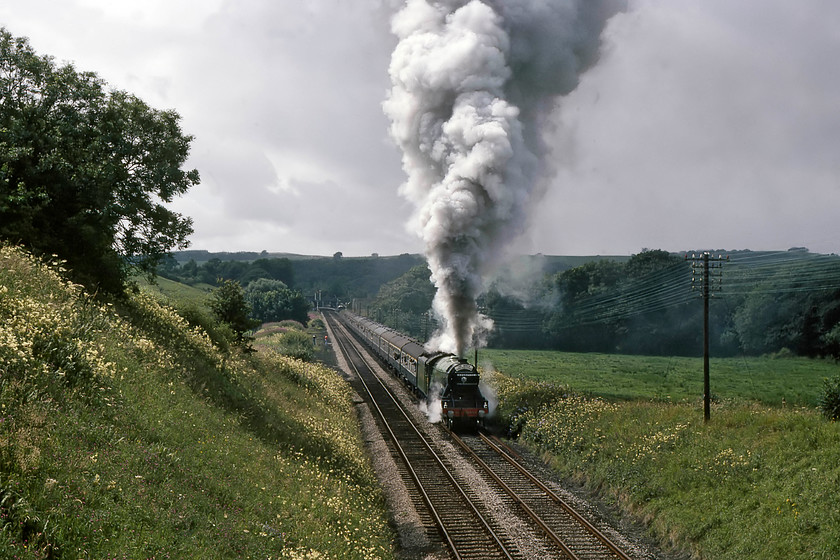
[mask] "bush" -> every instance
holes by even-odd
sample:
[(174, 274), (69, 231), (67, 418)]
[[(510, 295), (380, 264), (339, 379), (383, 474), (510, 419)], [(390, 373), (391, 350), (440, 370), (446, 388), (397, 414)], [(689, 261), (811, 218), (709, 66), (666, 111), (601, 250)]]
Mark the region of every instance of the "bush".
[(235, 335), (232, 329), (226, 324), (221, 323), (203, 308), (197, 304), (192, 302), (185, 302), (177, 305), (176, 309), (177, 313), (187, 321), (190, 326), (203, 329), (208, 335), (214, 344), (222, 351), (228, 351), (230, 344), (234, 341)]
[(251, 337), (247, 336), (247, 331), (256, 328), (260, 322), (250, 318), (251, 308), (245, 300), (243, 290), (239, 283), (228, 279), (212, 292), (209, 305), (215, 316), (223, 323), (229, 326), (234, 334), (234, 340), (236, 344), (241, 345), (245, 348), (249, 348)]
[(819, 406), (825, 416), (833, 421), (840, 420), (840, 374), (832, 379), (825, 379), (824, 384), (824, 392), (820, 400)]
[(310, 303), (299, 291), (291, 290), (281, 281), (263, 278), (251, 282), (244, 290), (244, 298), (252, 310), (251, 315), (262, 322), (271, 322), (292, 319), (299, 323), (303, 323), (307, 320)]
[(312, 361), (314, 357), (314, 345), (311, 336), (304, 332), (299, 330), (288, 330), (287, 332), (281, 333), (274, 333), (268, 336), (260, 337), (257, 342), (262, 346), (269, 348), (278, 353), (287, 356), (305, 361)]

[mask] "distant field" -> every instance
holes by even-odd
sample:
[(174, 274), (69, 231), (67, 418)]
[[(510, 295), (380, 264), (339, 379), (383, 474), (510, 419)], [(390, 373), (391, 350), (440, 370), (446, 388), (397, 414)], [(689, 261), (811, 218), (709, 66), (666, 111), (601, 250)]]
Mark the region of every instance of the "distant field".
[(195, 286), (190, 286), (161, 277), (157, 277), (154, 284), (150, 284), (144, 277), (137, 277), (138, 284), (142, 289), (151, 293), (163, 294), (175, 301), (188, 302), (199, 304), (205, 304), (214, 286), (203, 284)]
[[(515, 378), (528, 378), (565, 385), (578, 392), (619, 400), (634, 399), (649, 399), (678, 401), (700, 399), (703, 394), (703, 358), (634, 356), (587, 353), (567, 353), (547, 351), (501, 350), (484, 349), (478, 359), (485, 368), (487, 361), (498, 371)], [(771, 405), (781, 405), (784, 400), (789, 405), (816, 406), (823, 389), (823, 379), (835, 376), (840, 370), (840, 366), (833, 361), (791, 357), (712, 359), (710, 363), (711, 392), (714, 398), (752, 400)]]

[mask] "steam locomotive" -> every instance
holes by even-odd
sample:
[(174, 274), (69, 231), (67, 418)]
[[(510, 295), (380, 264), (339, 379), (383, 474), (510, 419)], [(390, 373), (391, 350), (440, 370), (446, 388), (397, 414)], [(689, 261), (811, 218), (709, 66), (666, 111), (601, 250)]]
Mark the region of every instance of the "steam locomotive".
[(363, 339), (368, 346), (400, 377), (410, 386), (417, 395), (425, 398), (430, 406), (440, 402), (442, 420), (451, 428), (455, 425), (464, 426), (482, 425), (489, 412), (488, 403), (479, 389), (479, 374), (475, 367), (464, 359), (449, 353), (439, 352), (427, 352), (419, 342), (385, 326), (345, 310), (340, 313), (346, 325)]

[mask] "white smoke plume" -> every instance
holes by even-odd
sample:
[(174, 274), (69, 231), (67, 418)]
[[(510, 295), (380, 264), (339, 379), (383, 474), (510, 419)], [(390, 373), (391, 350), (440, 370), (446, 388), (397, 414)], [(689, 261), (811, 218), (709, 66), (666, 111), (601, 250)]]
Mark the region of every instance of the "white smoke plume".
[(429, 422), (432, 423), (437, 423), (441, 422), (443, 418), (443, 414), (441, 398), (443, 388), (440, 383), (433, 383), (430, 388), (427, 400), (421, 400), (419, 404), (420, 411), (426, 415)]
[(556, 104), (556, 98), (575, 89), (579, 74), (596, 60), (600, 34), (608, 18), (624, 6), (622, 0), (409, 0), (392, 21), (392, 29), (399, 40), (389, 67), (393, 87), (383, 109), (391, 121), (391, 134), (403, 151), (403, 166), (408, 176), (400, 191), (418, 207), (411, 225), (424, 241), (425, 252), (437, 292), (433, 307), (443, 326), (432, 346), (460, 355), (492, 327), (492, 322), (479, 314), (476, 301), (484, 287), (484, 278), (506, 258), (506, 247), (525, 230), (531, 210), (540, 199), (545, 187), (545, 150), (540, 124)]

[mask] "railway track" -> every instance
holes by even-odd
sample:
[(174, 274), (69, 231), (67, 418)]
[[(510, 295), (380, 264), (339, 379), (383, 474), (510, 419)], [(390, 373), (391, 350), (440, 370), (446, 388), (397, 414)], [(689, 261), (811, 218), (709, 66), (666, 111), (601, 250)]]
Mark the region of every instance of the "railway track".
[(420, 430), (397, 397), (378, 378), (367, 364), (367, 359), (354, 340), (334, 321), (333, 330), (345, 333), (336, 341), (364, 387), (375, 413), (379, 418), (390, 439), (389, 446), (400, 460), (423, 501), (443, 543), (454, 558), (462, 560), (496, 558), (511, 560), (522, 558), (480, 509), (475, 505), (478, 501), (469, 488), (458, 480), (424, 433)]
[[(359, 347), (360, 343), (332, 317), (328, 317), (337, 343), (368, 394), (375, 414), (379, 416), (382, 430), (387, 434), (389, 449), (401, 466), (403, 479), (428, 530), (440, 536), (440, 542), (454, 558), (523, 558), (590, 560), (631, 560), (629, 556), (569, 505), (529, 472), (505, 444), (482, 433), (460, 436), (450, 431), (445, 449), (441, 449), (440, 433), (435, 437), (417, 424), (404, 404), (378, 377), (367, 362), (374, 359)], [(475, 481), (461, 475), (467, 462), (471, 464), (470, 470), (481, 474), (484, 489), (477, 489)], [(523, 539), (522, 531), (533, 535), (534, 546), (517, 546)], [(499, 511), (505, 511), (507, 516), (520, 517), (513, 523), (499, 523)], [(434, 432), (441, 432), (437, 426), (432, 426)], [(492, 488), (489, 500), (487, 488)]]
[(565, 556), (573, 560), (632, 560), (616, 544), (565, 501), (525, 468), (517, 459), (515, 455), (505, 444), (482, 433), (474, 436), (462, 436), (451, 432), (451, 437), (470, 457), (501, 489), (506, 495), (539, 529), (544, 535), (562, 551)]

